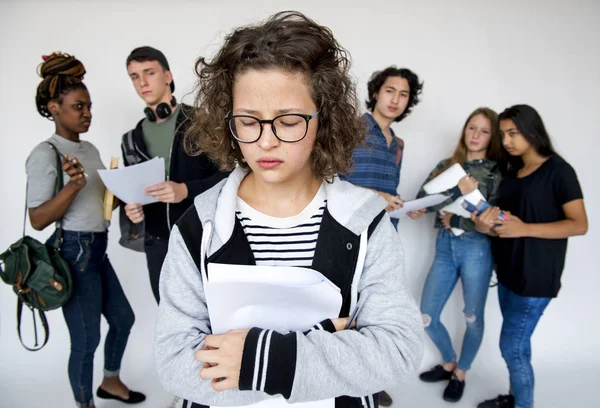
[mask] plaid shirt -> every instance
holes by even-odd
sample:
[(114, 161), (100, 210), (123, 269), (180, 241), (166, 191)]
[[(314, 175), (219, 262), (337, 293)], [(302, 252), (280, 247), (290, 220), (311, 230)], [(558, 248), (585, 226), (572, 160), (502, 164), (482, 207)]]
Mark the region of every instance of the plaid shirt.
[(340, 175), (341, 179), (346, 180), (355, 185), (388, 193), (394, 196), (398, 194), (397, 190), (400, 180), (400, 174), (404, 144), (403, 140), (396, 137), (392, 129), (390, 129), (393, 136), (391, 144), (388, 148), (386, 139), (381, 129), (375, 120), (369, 113), (365, 113), (362, 118), (367, 122), (367, 132), (364, 143), (355, 149), (353, 155), (354, 167), (350, 172), (344, 175)]

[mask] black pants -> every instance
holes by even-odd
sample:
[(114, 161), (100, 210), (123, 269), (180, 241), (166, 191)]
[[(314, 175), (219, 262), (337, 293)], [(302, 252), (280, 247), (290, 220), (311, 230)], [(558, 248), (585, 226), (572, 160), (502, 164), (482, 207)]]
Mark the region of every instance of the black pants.
[(144, 246), (147, 262), (151, 287), (157, 303), (160, 301), (159, 292), (159, 282), (161, 269), (167, 253), (168, 247), (168, 241), (167, 239), (151, 236), (146, 233), (145, 237)]

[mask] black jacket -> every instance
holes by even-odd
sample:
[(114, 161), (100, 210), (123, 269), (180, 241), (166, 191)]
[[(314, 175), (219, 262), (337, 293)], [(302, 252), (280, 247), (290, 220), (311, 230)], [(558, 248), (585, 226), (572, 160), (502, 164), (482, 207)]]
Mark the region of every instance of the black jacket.
[[(193, 107), (182, 104), (176, 122), (175, 133), (171, 149), (169, 175), (169, 180), (187, 185), (188, 197), (179, 203), (175, 204), (155, 203), (144, 206), (145, 223), (145, 233), (152, 236), (168, 239), (172, 226), (193, 203), (194, 198), (217, 183), (229, 174), (221, 172), (213, 162), (205, 155), (191, 156), (184, 151), (184, 136), (191, 123)], [(152, 159), (147, 150), (142, 127), (142, 119), (131, 132), (133, 144), (133, 151), (129, 150), (125, 140), (129, 133), (124, 134), (121, 146), (125, 167)]]

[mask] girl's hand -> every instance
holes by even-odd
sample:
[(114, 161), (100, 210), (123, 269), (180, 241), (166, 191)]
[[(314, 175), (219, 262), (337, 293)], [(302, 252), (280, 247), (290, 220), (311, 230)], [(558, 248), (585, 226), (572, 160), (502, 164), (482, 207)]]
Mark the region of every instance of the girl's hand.
[(475, 212), (471, 213), (471, 218), (475, 224), (477, 231), (489, 235), (493, 233), (493, 228), (498, 222), (498, 217), (501, 211), (498, 207), (488, 207), (478, 216)]
[[(332, 319), (332, 323), (333, 323), (336, 329), (336, 331), (341, 331), (346, 329), (346, 325), (347, 325), (350, 318), (351, 317), (345, 317), (343, 318), (338, 318)], [(356, 326), (356, 320), (355, 320), (350, 327), (351, 328), (355, 328)]]
[(74, 188), (77, 192), (85, 186), (87, 182), (85, 175), (85, 170), (83, 165), (78, 161), (76, 157), (69, 158), (69, 156), (65, 155), (62, 161), (62, 171), (69, 176), (69, 180), (67, 184)]
[(469, 175), (467, 175), (460, 179), (458, 186), (460, 190), (462, 195), (465, 195), (470, 193), (474, 191), (478, 188), (478, 183), (476, 179)]
[(205, 363), (200, 371), (200, 377), (205, 380), (211, 380), (211, 387), (216, 391), (221, 391), (239, 388), (239, 381), (242, 357), (245, 340), (250, 329), (242, 329), (240, 330), (230, 330), (221, 335), (208, 335), (204, 340), (205, 347), (196, 352), (196, 360)]
[(420, 210), (411, 211), (406, 214), (410, 217), (410, 218), (414, 220), (418, 220), (426, 213), (426, 209), (418, 209)]
[(528, 236), (528, 224), (524, 222), (517, 217), (512, 214), (509, 219), (503, 220), (497, 220), (496, 223), (501, 225), (496, 226), (494, 230), (500, 238), (515, 238), (524, 237)]
[(439, 216), (445, 229), (450, 229), (451, 227), (450, 223), (451, 219), (454, 214), (449, 212), (442, 212)]

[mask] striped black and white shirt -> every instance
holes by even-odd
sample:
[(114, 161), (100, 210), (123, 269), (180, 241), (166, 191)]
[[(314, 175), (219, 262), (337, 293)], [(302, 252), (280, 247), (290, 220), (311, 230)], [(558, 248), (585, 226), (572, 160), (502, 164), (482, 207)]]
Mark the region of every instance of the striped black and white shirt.
[(322, 218), (327, 203), (325, 190), (323, 184), (313, 199), (300, 213), (292, 217), (280, 218), (266, 215), (256, 210), (238, 197), (237, 202), (236, 215), (242, 226), (254, 255), (257, 265), (311, 267)]

